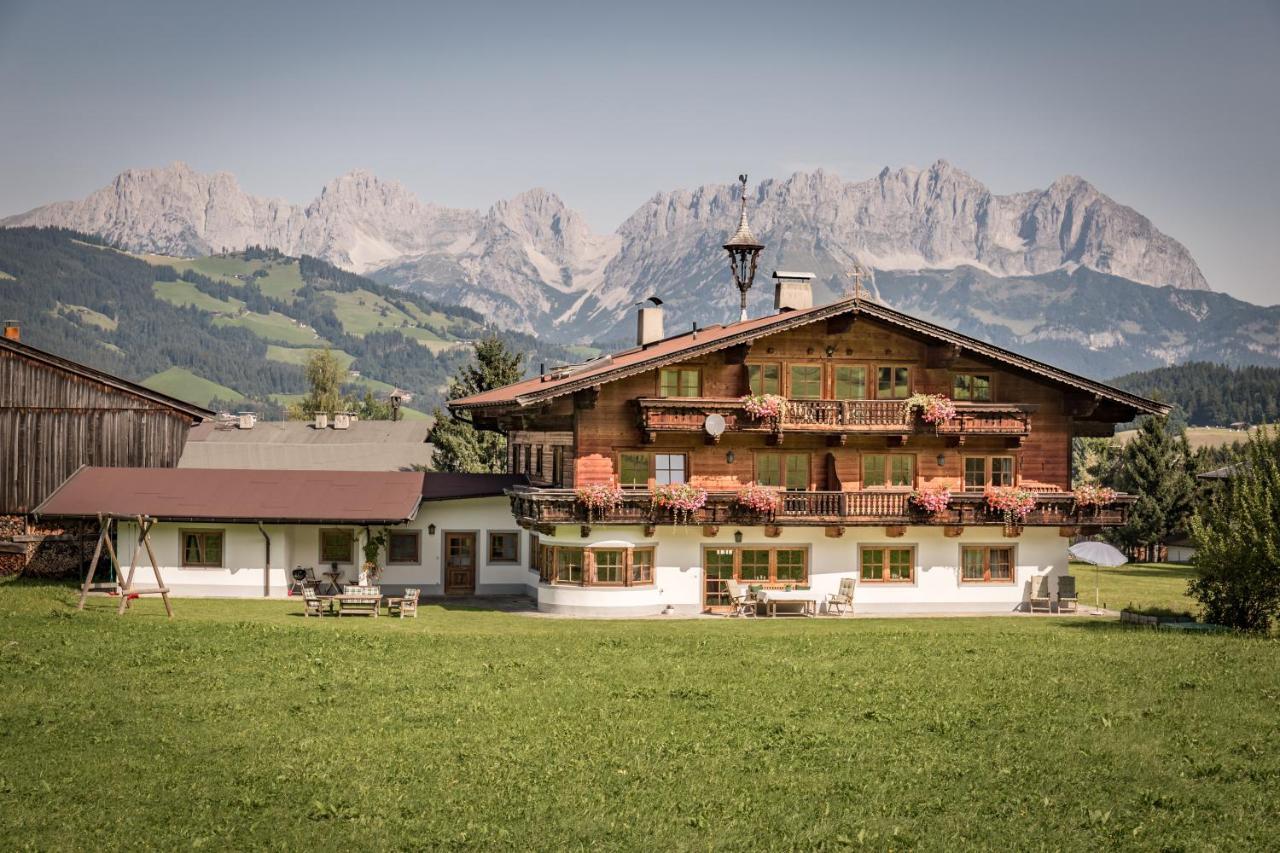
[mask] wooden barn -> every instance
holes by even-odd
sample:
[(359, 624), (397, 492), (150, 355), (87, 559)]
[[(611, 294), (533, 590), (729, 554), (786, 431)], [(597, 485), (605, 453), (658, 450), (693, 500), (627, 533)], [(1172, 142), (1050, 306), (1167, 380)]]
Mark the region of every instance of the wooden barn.
[[(82, 466), (142, 467), (176, 467), (191, 427), (214, 414), (194, 405), (22, 343), (17, 324), (6, 324), (0, 342), (0, 573), (21, 570), (35, 554), (40, 543), (73, 542), (83, 531), (37, 529), (28, 514)], [(48, 564), (41, 571), (56, 571), (61, 567)]]

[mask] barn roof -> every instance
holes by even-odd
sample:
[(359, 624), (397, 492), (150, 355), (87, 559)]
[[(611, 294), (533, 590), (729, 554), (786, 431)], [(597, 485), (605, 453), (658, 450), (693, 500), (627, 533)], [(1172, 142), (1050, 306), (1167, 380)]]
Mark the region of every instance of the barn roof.
[(868, 317), (926, 339), (960, 347), (963, 352), (1126, 406), (1140, 413), (1167, 414), (1169, 407), (928, 322), (865, 299), (852, 297), (822, 306), (785, 312), (725, 325), (715, 325), (671, 337), (548, 374), (448, 402), (450, 409), (468, 410), (530, 405), (720, 350), (845, 313)]
[(0, 351), (9, 351), (20, 357), (41, 363), (54, 369), (102, 384), (121, 392), (142, 398), (190, 417), (195, 423), (215, 416), (212, 411), (83, 364), (58, 356), (17, 340), (0, 337)]

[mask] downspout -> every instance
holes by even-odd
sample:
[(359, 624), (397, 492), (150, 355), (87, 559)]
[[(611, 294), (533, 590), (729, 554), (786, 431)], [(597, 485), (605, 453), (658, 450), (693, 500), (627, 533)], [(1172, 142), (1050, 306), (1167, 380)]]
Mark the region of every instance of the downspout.
[(269, 594), (271, 555), (271, 540), (264, 527), (262, 522), (258, 521), (257, 526), (264, 540), (265, 544), (264, 583), (263, 594), (265, 598), (269, 598)]

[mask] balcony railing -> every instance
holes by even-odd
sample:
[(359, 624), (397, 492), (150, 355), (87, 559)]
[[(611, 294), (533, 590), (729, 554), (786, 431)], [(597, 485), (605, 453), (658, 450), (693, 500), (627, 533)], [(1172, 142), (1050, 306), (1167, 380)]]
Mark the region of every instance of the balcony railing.
[(726, 431), (771, 433), (789, 431), (828, 433), (855, 433), (891, 435), (934, 434), (946, 436), (986, 435), (1023, 437), (1030, 433), (1031, 405), (956, 402), (957, 416), (946, 424), (928, 424), (908, 414), (901, 400), (786, 400), (782, 419), (776, 423), (757, 420), (746, 413), (737, 398), (639, 398), (640, 429), (648, 436), (661, 432), (702, 431), (707, 415), (718, 414), (725, 418)]
[[(905, 492), (868, 490), (847, 492), (809, 491), (782, 491), (779, 509), (769, 514), (752, 513), (737, 503), (735, 492), (710, 492), (705, 505), (687, 520), (692, 524), (832, 526), (917, 525), (952, 526), (1005, 524), (1001, 513), (989, 510), (981, 493), (954, 493), (949, 508), (933, 515), (912, 508)], [(508, 491), (514, 516), (525, 526), (564, 524), (642, 525), (675, 523), (670, 513), (653, 507), (646, 490), (627, 491), (620, 505), (604, 513), (590, 513), (576, 500), (573, 490), (517, 487)], [(1073, 493), (1038, 492), (1036, 508), (1020, 522), (1024, 526), (1115, 526), (1125, 524), (1133, 496), (1122, 496), (1106, 507), (1077, 508)]]

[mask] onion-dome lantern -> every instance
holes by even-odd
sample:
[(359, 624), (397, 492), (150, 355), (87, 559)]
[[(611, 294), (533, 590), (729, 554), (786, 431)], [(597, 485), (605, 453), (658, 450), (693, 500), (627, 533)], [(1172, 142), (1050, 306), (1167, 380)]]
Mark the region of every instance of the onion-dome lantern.
[(764, 247), (753, 234), (748, 223), (746, 207), (747, 201), (747, 175), (743, 174), (738, 177), (741, 184), (741, 213), (738, 229), (722, 247), (728, 252), (735, 285), (740, 290), (740, 321), (747, 320), (747, 294), (752, 285), (758, 262), (759, 255)]

